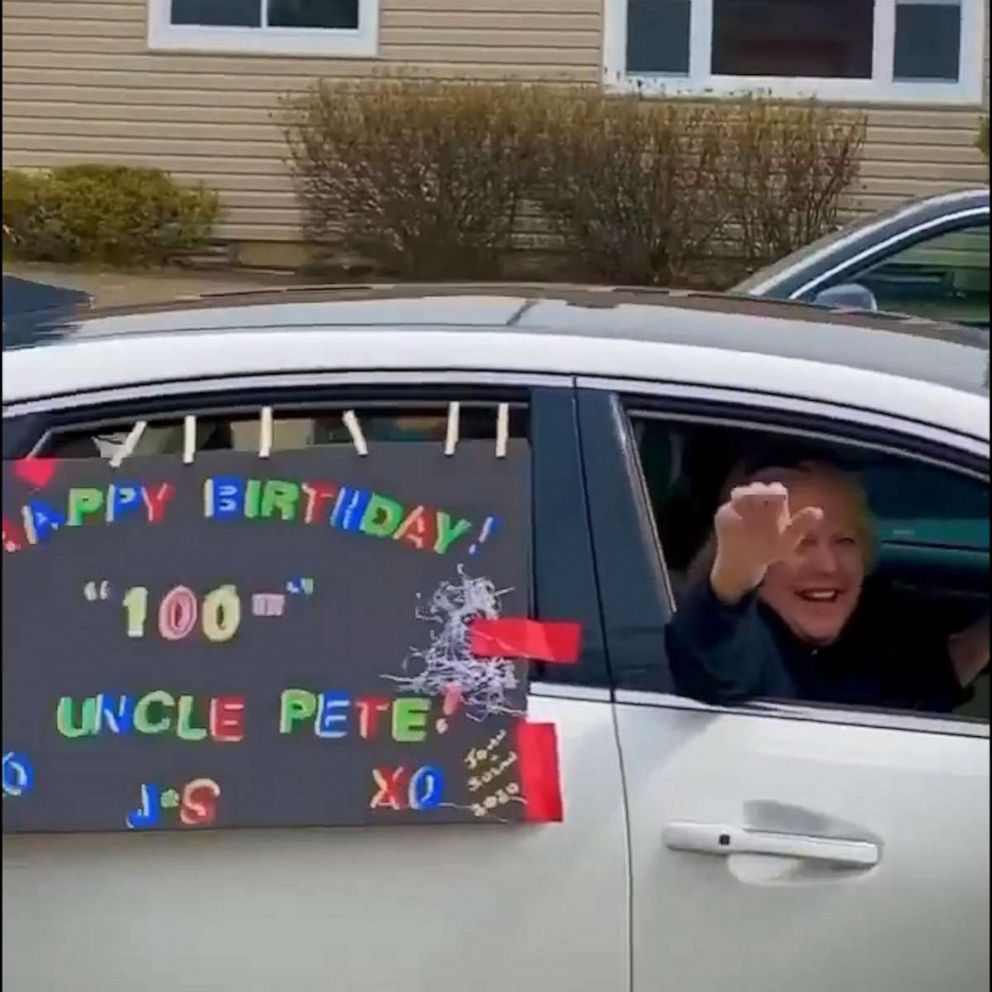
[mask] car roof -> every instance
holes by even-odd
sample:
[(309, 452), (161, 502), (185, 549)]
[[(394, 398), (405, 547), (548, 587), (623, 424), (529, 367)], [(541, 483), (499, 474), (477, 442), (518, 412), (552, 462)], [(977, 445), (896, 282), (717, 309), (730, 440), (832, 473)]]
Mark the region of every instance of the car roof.
[(988, 438), (988, 337), (975, 329), (900, 316), (835, 310), (741, 296), (634, 288), (530, 285), (403, 285), (304, 287), (196, 298), (171, 304), (58, 316), (23, 329), (12, 322), (4, 324), (3, 404), (123, 387), (233, 376), (361, 370), (483, 370), (672, 381), (840, 401), (912, 417), (934, 408), (923, 420)]

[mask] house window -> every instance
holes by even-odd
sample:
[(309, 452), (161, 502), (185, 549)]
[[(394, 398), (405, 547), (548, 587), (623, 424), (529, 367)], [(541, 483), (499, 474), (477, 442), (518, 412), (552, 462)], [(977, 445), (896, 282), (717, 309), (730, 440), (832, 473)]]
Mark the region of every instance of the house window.
[(278, 55), (367, 57), (376, 55), (378, 30), (378, 0), (150, 0), (149, 47), (155, 50), (190, 51)]
[(604, 71), (608, 87), (660, 94), (730, 93), (759, 90), (782, 97), (806, 97), (863, 102), (981, 103), (985, 0), (605, 0)]
[(871, 79), (873, 38), (873, 0), (713, 0), (712, 72), (720, 76), (754, 76)]

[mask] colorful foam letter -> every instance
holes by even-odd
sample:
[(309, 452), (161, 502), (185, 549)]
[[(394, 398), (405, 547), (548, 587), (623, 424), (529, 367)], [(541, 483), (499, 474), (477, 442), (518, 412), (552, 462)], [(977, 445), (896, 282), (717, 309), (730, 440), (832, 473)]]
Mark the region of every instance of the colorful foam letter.
[(34, 771), (31, 763), (25, 755), (12, 751), (4, 753), (2, 761), (2, 792), (4, 796), (16, 797), (29, 792), (33, 789), (34, 781)]
[(350, 694), (337, 692), (322, 692), (319, 698), (320, 705), (315, 724), (315, 732), (317, 736), (338, 739), (347, 736), (347, 713), (351, 700)]
[(112, 733), (124, 735), (129, 734), (134, 730), (134, 717), (135, 701), (131, 696), (125, 695), (114, 696), (109, 694), (101, 693), (96, 698), (96, 718), (95, 733), (102, 731), (105, 725)]
[(68, 526), (81, 526), (90, 518), (103, 512), (105, 497), (103, 490), (95, 488), (70, 488), (67, 496), (68, 514)]
[(183, 695), (179, 697), (177, 707), (176, 726), (177, 736), (182, 740), (197, 741), (205, 739), (207, 735), (206, 728), (193, 726), (194, 704), (194, 697), (190, 695)]
[[(147, 734), (155, 734), (168, 731), (172, 725), (172, 719), (169, 712), (175, 705), (175, 701), (171, 694), (164, 690), (153, 690), (140, 698), (135, 705), (133, 721), (136, 731)], [(150, 712), (153, 706), (159, 706), (162, 712), (157, 720), (152, 718)]]
[(126, 816), (126, 825), (132, 829), (145, 829), (153, 826), (161, 820), (161, 791), (158, 786), (150, 784), (143, 784), (140, 791), (141, 799), (141, 805)]
[(2, 524), (2, 542), (4, 552), (12, 553), (21, 550), (24, 545), (26, 538), (21, 528), (16, 526), (11, 520), (4, 518)]
[(456, 540), (472, 530), (472, 525), (468, 520), (462, 519), (452, 524), (452, 518), (446, 512), (438, 511), (437, 516), (437, 532), (438, 536), (434, 546), (434, 551), (439, 554), (445, 554)]
[(219, 742), (240, 742), (244, 739), (245, 707), (245, 698), (241, 695), (226, 695), (211, 699), (209, 721), (211, 738)]
[(327, 504), (331, 504), (331, 513), (333, 513), (334, 506), (339, 494), (339, 487), (329, 483), (303, 483), (301, 488), (305, 497), (304, 522), (309, 525), (318, 522)]
[(160, 523), (164, 518), (165, 506), (172, 498), (176, 490), (172, 483), (162, 483), (156, 487), (142, 486), (142, 497), (145, 505), (149, 523), (154, 524)]
[(401, 766), (394, 769), (386, 767), (373, 769), (373, 779), (377, 787), (377, 791), (370, 803), (370, 808), (374, 809), (384, 805), (396, 811), (404, 808), (402, 789), (407, 774), (405, 768)]
[(56, 723), (59, 733), (66, 737), (73, 738), (91, 735), (97, 732), (98, 713), (96, 697), (87, 697), (82, 701), (80, 719), (78, 725), (73, 722), (74, 700), (69, 695), (59, 698), (56, 714)]
[(340, 529), (353, 532), (359, 531), (367, 507), (373, 495), (370, 491), (366, 490), (343, 487), (331, 519), (331, 524)]
[(264, 484), (261, 497), (260, 510), (260, 516), (266, 519), (278, 515), (284, 521), (291, 521), (296, 518), (300, 495), (300, 487), (296, 483), (280, 480), (267, 480)]
[(238, 477), (226, 476), (207, 479), (204, 484), (204, 515), (209, 518), (220, 520), (236, 519), (244, 517), (245, 495), (245, 480)]
[(109, 485), (106, 511), (106, 522), (114, 522), (138, 509), (143, 504), (143, 488), (135, 484), (129, 483), (117, 483)]
[(413, 743), (423, 741), (426, 737), (426, 727), (430, 704), (428, 700), (415, 697), (401, 697), (394, 700), (392, 714), (392, 735), (394, 740), (400, 743)]
[(444, 785), (444, 777), (443, 772), (438, 766), (432, 765), (419, 767), (411, 777), (408, 790), (409, 805), (412, 809), (419, 810), (431, 809), (437, 807), (443, 799)]
[(359, 715), (359, 735), (366, 740), (372, 739), (376, 736), (378, 729), (378, 718), (380, 714), (386, 712), (389, 707), (389, 700), (378, 697), (360, 697), (355, 700), (355, 705)]
[(24, 530), (29, 542), (33, 544), (46, 542), (51, 534), (65, 524), (65, 518), (63, 514), (46, 502), (39, 500), (30, 500), (23, 510)]
[(281, 734), (288, 734), (294, 732), (296, 724), (312, 718), (316, 711), (317, 699), (314, 693), (301, 689), (292, 688), (282, 691), (280, 705), (280, 724), (279, 729)]
[(360, 530), (367, 535), (386, 538), (392, 535), (400, 525), (404, 516), (404, 507), (396, 501), (373, 492), (360, 523)]
[(199, 778), (191, 781), (183, 788), (179, 815), (182, 823), (188, 826), (198, 826), (210, 824), (214, 821), (216, 814), (217, 800), (221, 794), (221, 789), (217, 782), (209, 778)]
[(393, 539), (406, 542), (419, 550), (432, 550), (437, 540), (437, 535), (435, 522), (437, 513), (433, 510), (421, 505), (414, 508), (393, 534)]

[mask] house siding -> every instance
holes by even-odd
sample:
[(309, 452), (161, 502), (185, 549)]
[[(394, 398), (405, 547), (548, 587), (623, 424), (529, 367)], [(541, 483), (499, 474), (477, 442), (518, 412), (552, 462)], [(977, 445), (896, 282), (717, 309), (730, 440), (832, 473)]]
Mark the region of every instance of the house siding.
[[(148, 52), (146, 42), (147, 0), (3, 0), (3, 163), (5, 167), (48, 167), (66, 163), (107, 161), (162, 167), (184, 182), (204, 181), (221, 192), (225, 212), (217, 234), (229, 241), (299, 240), (300, 219), (283, 160), (285, 146), (274, 116), (280, 94), (299, 91), (317, 76), (355, 78), (411, 68), (431, 77), (495, 79), (509, 76), (536, 81), (596, 83), (600, 78), (602, 21), (601, 0), (381, 0), (380, 56), (373, 60), (299, 58)], [(861, 183), (851, 209), (876, 210), (906, 197), (965, 187), (987, 181), (986, 165), (973, 145), (979, 108), (906, 108), (871, 108)], [(988, 108), (988, 41), (986, 37), (984, 105)]]

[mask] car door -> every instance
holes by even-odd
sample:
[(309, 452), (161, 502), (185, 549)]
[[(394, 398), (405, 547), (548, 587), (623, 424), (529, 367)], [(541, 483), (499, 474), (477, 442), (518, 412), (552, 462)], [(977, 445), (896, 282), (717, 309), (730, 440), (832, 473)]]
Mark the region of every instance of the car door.
[(343, 408), (356, 410), (373, 449), (377, 439), (432, 438), (449, 401), (460, 401), (462, 430), (494, 438), (498, 404), (511, 404), (510, 433), (528, 438), (532, 449), (534, 598), (537, 618), (577, 620), (583, 627), (582, 656), (575, 666), (533, 666), (529, 697), (530, 717), (557, 725), (564, 810), (564, 822), (530, 827), (466, 826), (215, 831), (208, 834), (9, 835), (4, 837), (3, 985), (14, 992), (64, 988), (110, 992), (200, 989), (266, 992), (289, 985), (297, 990), (465, 990), (544, 989), (565, 992), (620, 992), (630, 987), (626, 837), (618, 751), (612, 718), (579, 457), (574, 398), (571, 381), (419, 373), (415, 376), (266, 377), (264, 389), (247, 380), (177, 384), (65, 398), (4, 409), (4, 458), (44, 453), (61, 457), (106, 457), (138, 418), (147, 422), (137, 453), (174, 452), (185, 415), (196, 414), (202, 443), (234, 447), (257, 444), (259, 409), (273, 410), (273, 449), (311, 445)]
[(829, 288), (854, 283), (870, 291), (880, 310), (989, 328), (989, 217), (987, 209), (970, 211), (911, 229), (846, 259), (802, 289), (794, 298), (815, 302), (818, 295)]
[[(989, 982), (989, 759), (987, 694), (981, 720), (760, 702), (734, 707), (711, 707), (676, 695), (664, 665), (663, 626), (671, 614), (671, 590), (645, 495), (644, 466), (630, 430), (635, 415), (727, 424), (774, 423), (808, 436), (843, 437), (844, 423), (864, 441), (866, 425), (848, 411), (825, 407), (812, 421), (753, 395), (687, 398), (687, 390), (581, 380), (580, 417), (608, 649), (616, 685), (616, 715), (630, 819), (633, 991), (706, 992), (854, 992), (975, 992)], [(941, 435), (944, 459), (965, 461), (987, 475), (987, 446)], [(892, 450), (921, 450), (923, 426), (906, 424), (906, 434), (869, 435)], [(932, 459), (937, 449), (933, 431), (926, 449)]]

